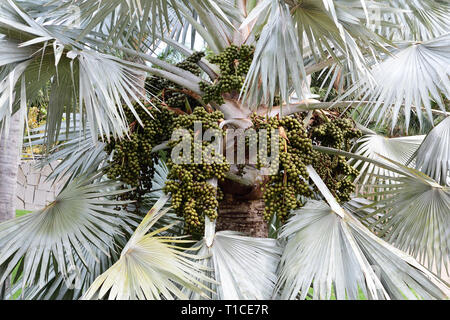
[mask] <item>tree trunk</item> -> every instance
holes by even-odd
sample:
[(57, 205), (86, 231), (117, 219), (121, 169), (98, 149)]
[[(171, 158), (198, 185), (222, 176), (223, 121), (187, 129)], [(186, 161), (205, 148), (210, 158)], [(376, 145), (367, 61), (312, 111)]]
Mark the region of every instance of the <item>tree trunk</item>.
[(260, 186), (246, 187), (229, 180), (227, 180), (220, 185), (224, 193), (224, 198), (219, 205), (216, 231), (227, 230), (231, 230), (241, 232), (248, 236), (255, 237), (268, 237), (268, 224), (263, 218), (263, 212), (265, 207)]
[(4, 133), (0, 138), (0, 222), (10, 219), (15, 218), (15, 202), (18, 167), (19, 166), (23, 137), (23, 122), (22, 113), (19, 109), (11, 118), (9, 132), (6, 138)]

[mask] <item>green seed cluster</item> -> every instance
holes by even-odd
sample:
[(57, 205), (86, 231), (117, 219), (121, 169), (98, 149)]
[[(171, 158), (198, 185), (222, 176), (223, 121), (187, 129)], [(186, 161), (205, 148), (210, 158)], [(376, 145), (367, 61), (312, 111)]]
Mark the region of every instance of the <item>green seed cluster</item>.
[(135, 109), (143, 123), (143, 127), (136, 121), (134, 116), (130, 110), (126, 107), (125, 112), (127, 119), (130, 124), (128, 138), (112, 140), (106, 145), (105, 149), (108, 154), (112, 153), (112, 157), (106, 170), (107, 177), (110, 179), (120, 181), (129, 186), (136, 188), (134, 191), (127, 194), (127, 199), (135, 200), (139, 200), (142, 195), (150, 191), (152, 187), (152, 181), (154, 174), (154, 166), (158, 159), (156, 155), (151, 152), (153, 147), (169, 138), (168, 134), (172, 131), (174, 113), (156, 102), (154, 102), (159, 110), (157, 110), (150, 104), (145, 105), (146, 109), (151, 109), (152, 117), (140, 106), (135, 103)]
[[(185, 233), (197, 234), (203, 231), (205, 219), (205, 214), (212, 220), (217, 218), (217, 211), (219, 203), (223, 197), (220, 188), (216, 188), (207, 181), (216, 178), (221, 181), (225, 179), (225, 174), (229, 171), (230, 167), (225, 158), (222, 154), (217, 154), (219, 161), (213, 161), (204, 155), (208, 154), (215, 156), (214, 150), (212, 144), (206, 141), (198, 140), (193, 140), (198, 133), (194, 132), (194, 122), (199, 120), (202, 124), (202, 131), (204, 132), (209, 129), (217, 130), (219, 134), (224, 135), (224, 131), (219, 128), (219, 123), (223, 118), (223, 114), (218, 111), (208, 113), (204, 108), (198, 107), (194, 109), (192, 114), (179, 115), (174, 122), (174, 129), (185, 129), (189, 131), (191, 138), (191, 148), (190, 163), (177, 164), (173, 163), (171, 159), (167, 162), (170, 170), (164, 191), (172, 195), (172, 206), (177, 214), (185, 219)], [(200, 163), (194, 163), (194, 150), (195, 148), (204, 154)], [(170, 140), (169, 147), (174, 148), (181, 140)]]
[(222, 96), (223, 93), (239, 92), (244, 84), (245, 78), (252, 62), (254, 51), (254, 46), (243, 45), (239, 47), (235, 45), (231, 45), (218, 55), (214, 55), (209, 58), (209, 62), (216, 64), (220, 67), (220, 76), (213, 85), (211, 85), (205, 82), (200, 83), (200, 89), (204, 92), (203, 99), (206, 104), (213, 101), (220, 105), (224, 103), (224, 100)]
[[(182, 87), (164, 78), (156, 76), (150, 76), (146, 81), (146, 90), (163, 101), (169, 108), (178, 108), (186, 112), (186, 105), (196, 105), (197, 103), (196, 99), (191, 95), (186, 94)], [(185, 60), (175, 65), (176, 66), (193, 74), (198, 76), (201, 74), (201, 70), (197, 64), (205, 54), (202, 52), (195, 52)]]
[(355, 128), (354, 127), (352, 120), (343, 118), (336, 118), (331, 121), (323, 123), (313, 129), (312, 134), (313, 138), (320, 141), (322, 145), (338, 149), (344, 150), (348, 150), (352, 145), (352, 139), (358, 138), (362, 135), (361, 131)]
[(263, 188), (264, 193), (263, 196), (265, 202), (264, 219), (269, 222), (275, 213), (280, 222), (285, 222), (290, 211), (303, 206), (300, 196), (309, 197), (312, 195), (311, 191), (308, 186), (308, 175), (306, 166), (312, 163), (314, 159), (314, 153), (312, 149), (312, 141), (308, 138), (307, 134), (300, 121), (294, 117), (272, 118), (267, 119), (259, 116), (252, 116), (254, 126), (257, 130), (266, 129), (268, 133), (268, 146), (270, 141), (270, 129), (276, 129), (279, 133), (279, 160), (277, 169), (272, 168), (267, 182)]
[[(345, 202), (351, 200), (351, 195), (355, 190), (355, 186), (351, 181), (358, 175), (358, 171), (348, 164), (344, 156), (321, 154), (313, 164), (314, 167), (334, 196), (336, 197), (339, 202)], [(324, 123), (317, 122), (311, 131), (311, 137), (314, 143), (319, 145), (347, 151), (352, 147), (353, 140), (362, 136), (361, 131), (355, 128), (351, 119), (336, 118), (334, 119), (328, 119)]]

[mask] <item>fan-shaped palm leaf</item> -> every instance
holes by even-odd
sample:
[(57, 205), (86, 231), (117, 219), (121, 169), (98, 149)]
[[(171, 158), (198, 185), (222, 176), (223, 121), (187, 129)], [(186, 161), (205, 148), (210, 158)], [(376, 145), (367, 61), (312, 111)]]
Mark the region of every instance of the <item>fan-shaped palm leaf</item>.
[[(109, 241), (107, 246), (111, 248), (109, 257), (92, 245), (90, 250), (95, 255), (89, 254), (84, 249), (85, 257), (85, 263), (75, 256), (75, 265), (68, 269), (68, 276), (64, 276), (60, 273), (56, 273), (51, 269), (46, 283), (42, 285), (34, 285), (28, 284), (27, 287), (22, 289), (20, 281), (14, 285), (5, 298), (7, 299), (20, 289), (22, 290), (21, 299), (30, 299), (35, 300), (46, 299), (79, 299), (89, 288), (96, 278), (102, 274), (116, 262), (120, 256), (120, 252), (125, 246), (133, 231), (128, 227), (122, 235), (117, 235), (113, 238), (107, 239)], [(139, 212), (144, 212), (145, 208), (149, 208), (146, 212), (152, 208), (159, 199), (165, 196), (162, 190), (167, 176), (168, 170), (164, 163), (160, 162), (155, 168), (155, 176), (153, 179), (153, 190), (155, 190), (142, 199), (139, 208)], [(173, 235), (178, 235), (182, 233), (181, 219), (177, 215), (170, 210), (157, 220), (150, 230), (154, 231), (161, 228), (165, 229), (161, 234), (162, 236)], [(129, 225), (135, 227), (139, 224), (132, 220), (127, 220)], [(163, 206), (170, 209), (170, 200)], [(127, 208), (132, 211), (133, 204), (129, 204)], [(169, 225), (170, 228), (165, 228)]]
[[(165, 37), (178, 37), (181, 32), (186, 33), (190, 26), (192, 35), (195, 41), (195, 34), (199, 33), (214, 51), (221, 49), (227, 44), (224, 34), (232, 27), (229, 17), (230, 13), (236, 15), (232, 7), (225, 1), (220, 2), (220, 6), (215, 0), (197, 0), (193, 1), (177, 0), (161, 1), (163, 0), (139, 1), (114, 0), (100, 3), (90, 0), (83, 0), (75, 5), (70, 1), (54, 1), (50, 4), (56, 3), (56, 7), (50, 14), (57, 19), (55, 23), (65, 25), (74, 23), (73, 13), (78, 14), (80, 32), (76, 40), (80, 40), (89, 35), (101, 36), (102, 33), (108, 40), (112, 39), (116, 43), (127, 43), (132, 38), (137, 39), (134, 44), (150, 38), (152, 43), (156, 39), (163, 41)], [(196, 20), (200, 16), (201, 24)]]
[(12, 41), (5, 40), (0, 38), (0, 66), (3, 66), (9, 64), (21, 62), (28, 60), (32, 56), (33, 52), (29, 47), (19, 47), (19, 43)]
[(167, 200), (167, 196), (159, 200), (142, 221), (122, 251), (120, 259), (104, 273), (97, 278), (82, 298), (87, 299), (99, 299), (103, 298), (114, 299), (171, 299), (175, 298), (186, 299), (186, 295), (180, 290), (179, 285), (192, 290), (205, 296), (206, 287), (202, 282), (212, 282), (204, 273), (205, 269), (200, 263), (192, 260), (200, 260), (199, 256), (186, 253), (183, 248), (176, 246), (176, 244), (191, 242), (186, 240), (182, 240), (178, 237), (172, 237), (156, 236), (170, 226), (147, 233), (159, 218), (165, 214), (166, 210), (161, 210)]
[(287, 240), (286, 248), (283, 254), (280, 266), (280, 276), (277, 289), (282, 298), (294, 298), (298, 296), (305, 298), (310, 287), (314, 287), (313, 298), (330, 298), (331, 294), (335, 293), (337, 299), (355, 299), (359, 290), (369, 299), (414, 299), (418, 298), (435, 299), (448, 297), (450, 290), (445, 284), (418, 263), (411, 257), (396, 249), (373, 234), (348, 212), (339, 206), (313, 168), (309, 166), (308, 171), (310, 176), (324, 195), (330, 205), (320, 201), (311, 201), (303, 208), (295, 212), (283, 229), (281, 236)]
[[(375, 222), (383, 216), (382, 212), (373, 214), (376, 209), (371, 207), (373, 203), (372, 201), (361, 197), (353, 198), (349, 201), (343, 204), (342, 203), (343, 208), (349, 211), (359, 219), (364, 225), (368, 227), (373, 224), (377, 224)], [(376, 234), (382, 229), (377, 226), (371, 228)]]
[[(295, 212), (283, 227), (280, 237), (285, 238), (287, 242), (281, 260), (279, 285), (282, 299), (294, 299), (299, 293), (302, 300), (306, 297), (311, 285), (314, 286), (313, 299), (330, 299), (334, 287), (336, 299), (357, 299), (359, 293), (357, 289), (361, 289), (366, 297), (368, 294), (363, 270), (368, 264), (361, 266), (347, 236), (344, 223), (331, 209), (324, 201), (309, 201), (303, 208)], [(372, 270), (368, 269), (369, 282), (377, 280)]]
[(448, 263), (450, 251), (450, 234), (448, 226), (450, 225), (450, 188), (442, 186), (421, 172), (414, 169), (405, 167), (400, 164), (395, 165), (404, 169), (406, 174), (391, 178), (396, 184), (380, 184), (374, 186), (376, 190), (372, 195), (383, 194), (383, 198), (363, 208), (377, 208), (373, 212), (367, 215), (365, 219), (378, 215), (382, 215), (368, 226), (381, 229), (378, 236), (383, 236), (394, 245), (418, 258), (423, 263), (427, 263), (429, 268), (435, 265), (440, 276), (442, 265), (448, 270)]
[[(300, 47), (298, 45), (298, 38), (288, 6), (277, 1), (263, 1), (260, 6), (269, 8), (269, 14), (267, 22), (263, 28), (255, 49), (254, 57), (245, 81), (245, 89), (243, 95), (249, 106), (254, 107), (258, 106), (261, 102), (271, 106), (276, 93), (279, 92), (284, 101), (289, 101), (289, 96), (290, 86), (293, 86), (299, 98), (304, 97), (305, 93), (302, 89), (302, 80), (306, 79), (306, 75), (303, 64)], [(254, 10), (258, 13), (260, 9), (257, 6)], [(248, 21), (254, 17), (251, 14), (247, 20)]]
[(42, 167), (57, 160), (61, 160), (47, 178), (58, 180), (66, 179), (70, 181), (76, 177), (82, 175), (89, 174), (102, 168), (106, 163), (105, 159), (107, 158), (106, 152), (104, 151), (105, 143), (98, 141), (93, 144), (91, 135), (86, 135), (66, 142), (59, 145), (55, 150), (56, 151), (43, 160), (38, 163)]
[[(53, 53), (22, 62), (16, 66), (0, 84), (0, 121), (8, 120), (12, 113), (17, 109), (16, 105), (19, 100), (15, 98), (14, 91), (19, 91), (21, 81), (27, 82), (25, 99), (32, 100), (36, 96), (40, 89), (44, 88), (51, 79), (53, 83), (49, 102), (48, 119), (49, 127), (47, 131), (49, 140), (53, 143), (55, 135), (59, 134), (59, 125), (66, 108), (71, 112), (66, 113), (68, 117), (76, 112), (75, 100), (77, 96), (73, 94), (79, 89), (79, 111), (83, 116), (87, 116), (92, 132), (122, 136), (128, 127), (123, 113), (118, 112), (122, 109), (122, 100), (126, 103), (128, 107), (134, 111), (134, 108), (128, 96), (138, 99), (136, 93), (136, 70), (126, 66), (115, 60), (110, 56), (100, 56), (92, 52), (69, 52), (56, 62)], [(46, 45), (37, 49), (36, 54), (46, 49)], [(78, 85), (74, 82), (77, 77), (79, 81)], [(57, 62), (59, 67), (54, 67)], [(21, 99), (25, 96), (21, 94)]]
[[(35, 284), (43, 285), (52, 271), (65, 277), (69, 274), (70, 267), (75, 267), (78, 259), (87, 266), (87, 260), (86, 256), (95, 254), (94, 248), (103, 255), (110, 256), (110, 252), (115, 249), (110, 246), (111, 238), (122, 233), (124, 228), (129, 229), (131, 216), (122, 211), (114, 210), (114, 207), (125, 203), (116, 201), (108, 200), (108, 196), (119, 194), (127, 191), (117, 191), (118, 184), (114, 182), (92, 182), (100, 176), (96, 174), (87, 178), (81, 177), (73, 181), (62, 190), (55, 200), (43, 209), (35, 212), (0, 224), (0, 264), (3, 268), (0, 279), (1, 284), (17, 265), (23, 272), (22, 287)], [(95, 255), (93, 259), (99, 259)]]
[[(101, 30), (106, 27), (110, 33), (110, 37), (117, 41), (129, 37), (132, 33), (123, 33), (126, 25), (128, 30), (135, 30), (139, 32), (146, 32), (150, 24), (158, 25), (161, 30), (167, 29), (171, 27), (169, 16), (172, 10), (177, 10), (177, 1), (172, 0), (166, 1), (161, 0), (141, 1), (136, 1), (114, 0), (103, 2), (88, 0), (82, 0), (75, 4), (71, 1), (51, 1), (50, 5), (55, 4), (56, 6), (50, 14), (57, 19), (57, 24), (70, 24), (79, 23), (78, 28), (82, 28), (83, 32), (80, 35), (80, 39), (95, 30)], [(77, 21), (73, 18), (73, 13), (78, 14)]]
[[(363, 196), (378, 199), (362, 206), (356, 205), (359, 209), (357, 214), (369, 228), (377, 231), (378, 235), (385, 236), (387, 240), (397, 247), (410, 253), (419, 259), (422, 263), (426, 263), (430, 269), (434, 264), (439, 275), (443, 265), (448, 270), (450, 235), (448, 228), (450, 216), (449, 187), (441, 186), (434, 180), (418, 170), (404, 166), (400, 163), (383, 157), (383, 162), (334, 149), (321, 147), (315, 148), (327, 153), (335, 154), (366, 161), (397, 174), (397, 176), (378, 176), (384, 180), (389, 180), (393, 183), (380, 183), (372, 186), (376, 191)], [(355, 207), (353, 203), (348, 208)]]
[[(374, 2), (367, 4), (363, 1), (358, 2), (340, 1), (288, 1), (266, 0), (261, 2), (250, 13), (240, 28), (246, 27), (250, 22), (256, 21), (256, 25), (253, 29), (256, 33), (262, 28), (261, 34), (256, 47), (255, 56), (246, 80), (248, 87), (244, 93), (243, 97), (248, 99), (249, 106), (259, 102), (271, 104), (275, 89), (279, 91), (284, 101), (288, 101), (290, 90), (294, 88), (298, 98), (304, 97), (306, 93), (302, 91), (301, 87), (302, 82), (306, 77), (303, 58), (313, 57), (317, 64), (321, 64), (331, 56), (336, 62), (343, 63), (355, 74), (368, 75), (368, 65), (365, 61), (363, 52), (371, 50), (371, 52), (385, 51), (383, 45), (385, 41), (366, 26), (367, 22), (365, 12), (369, 6), (371, 10), (389, 10)], [(328, 66), (327, 62), (322, 68)]]
[(431, 101), (435, 101), (442, 111), (446, 111), (441, 95), (450, 96), (450, 49), (450, 33), (437, 38), (424, 42), (409, 43), (394, 51), (392, 56), (388, 56), (385, 60), (373, 68), (373, 77), (375, 81), (375, 85), (369, 80), (364, 81), (354, 89), (350, 90), (347, 95), (356, 89), (369, 103), (365, 104), (361, 117), (369, 121), (376, 118), (377, 122), (383, 122), (388, 118), (387, 114), (392, 114), (392, 129), (397, 122), (398, 116), (402, 108), (405, 116), (405, 125), (408, 129), (410, 118), (410, 111), (414, 107), (421, 124), (423, 113), (421, 106), (425, 108), (429, 120), (433, 122)]
[[(89, 126), (83, 131), (79, 115), (77, 113), (73, 120), (73, 124), (64, 122), (59, 125), (59, 135), (57, 135), (55, 140), (58, 144), (52, 147), (44, 158), (37, 163), (37, 168), (42, 168), (48, 164), (57, 162), (57, 165), (47, 178), (49, 179), (61, 180), (64, 179), (70, 181), (77, 176), (86, 175), (93, 173), (103, 167), (106, 163), (107, 156), (104, 150), (106, 143), (98, 141), (93, 142)], [(29, 134), (24, 139), (24, 146), (27, 147), (48, 145), (48, 135), (45, 129), (45, 125), (29, 130)], [(65, 113), (62, 118), (66, 118)]]
[[(203, 261), (204, 265), (213, 270), (212, 276), (219, 284), (212, 284), (211, 289), (214, 293), (209, 298), (222, 300), (271, 299), (276, 280), (276, 269), (281, 253), (281, 249), (277, 244), (275, 239), (247, 237), (232, 231), (222, 231), (215, 233), (212, 244), (209, 247), (204, 239), (197, 244), (202, 246), (200, 254), (211, 256), (208, 259)], [(194, 292), (190, 292), (190, 298), (195, 299), (202, 298)]]
[[(363, 56), (369, 50), (384, 51), (385, 40), (381, 37), (373, 32), (368, 26), (373, 22), (367, 12), (390, 12), (390, 8), (382, 5), (376, 2), (360, 1), (349, 1), (345, 0), (329, 1), (328, 0), (318, 1), (311, 0), (301, 1), (293, 0), (289, 2), (292, 9), (294, 20), (298, 29), (299, 39), (305, 46), (304, 52), (314, 57), (317, 63), (330, 56), (336, 61), (347, 60), (347, 65), (349, 70), (363, 72), (366, 68)], [(378, 23), (383, 23), (383, 21), (375, 21)]]
[(450, 186), (450, 177), (449, 179), (450, 171), (450, 117), (447, 117), (427, 135), (417, 151), (416, 150), (415, 157), (416, 169), (420, 170), (434, 179), (444, 185), (446, 184)]
[[(20, 86), (20, 80), (26, 83), (26, 100), (32, 100), (42, 88), (47, 86), (51, 81), (50, 97), (47, 124), (48, 138), (52, 143), (59, 130), (62, 116), (65, 112), (70, 122), (70, 116), (78, 112), (89, 121), (91, 132), (97, 132), (101, 135), (123, 136), (127, 126), (122, 104), (124, 104), (137, 116), (132, 102), (147, 98), (139, 90), (138, 76), (143, 72), (136, 68), (134, 64), (115, 57), (87, 49), (82, 43), (78, 43), (72, 38), (77, 35), (70, 32), (62, 33), (55, 28), (40, 24), (18, 8), (13, 1), (1, 2), (0, 33), (4, 35), (2, 42), (6, 42), (12, 53), (16, 54), (22, 59), (28, 55), (27, 60), (10, 62), (19, 62), (0, 83), (0, 121), (7, 120), (16, 109), (16, 105), (19, 99), (14, 96)], [(157, 70), (138, 64), (142, 70)], [(10, 60), (6, 55), (4, 61), (0, 60), (3, 65)], [(171, 73), (158, 70), (170, 78)], [(137, 102), (142, 107), (143, 103)]]
[[(424, 136), (412, 136), (389, 138), (375, 134), (368, 134), (359, 139), (355, 144), (356, 147), (354, 153), (364, 157), (377, 160), (382, 162), (389, 163), (388, 161), (384, 160), (381, 156), (406, 164), (411, 157), (423, 141)], [(364, 184), (370, 183), (373, 184), (377, 180), (377, 176), (397, 176), (397, 174), (389, 171), (389, 170), (379, 167), (372, 163), (361, 160), (350, 160), (350, 162), (360, 173), (355, 181)]]
[(85, 259), (85, 264), (76, 256), (75, 264), (68, 269), (68, 274), (64, 276), (60, 273), (55, 273), (52, 266), (45, 284), (29, 284), (24, 288), (21, 287), (20, 277), (17, 283), (13, 284), (5, 298), (8, 299), (16, 293), (19, 289), (21, 290), (20, 299), (27, 300), (74, 300), (79, 299), (97, 277), (109, 268), (118, 258), (118, 254), (115, 250), (123, 248), (123, 237), (113, 239), (107, 244), (114, 250), (110, 250), (110, 256), (105, 255), (98, 249), (92, 246), (91, 250), (94, 254), (86, 254)]
[(447, 20), (450, 13), (450, 5), (444, 1), (426, 0), (390, 0), (382, 2), (386, 2), (390, 7), (400, 9), (396, 12), (379, 13), (382, 19), (391, 23), (384, 26), (380, 25), (377, 31), (393, 40), (409, 40), (422, 41), (429, 40), (435, 37), (439, 36), (448, 32)]

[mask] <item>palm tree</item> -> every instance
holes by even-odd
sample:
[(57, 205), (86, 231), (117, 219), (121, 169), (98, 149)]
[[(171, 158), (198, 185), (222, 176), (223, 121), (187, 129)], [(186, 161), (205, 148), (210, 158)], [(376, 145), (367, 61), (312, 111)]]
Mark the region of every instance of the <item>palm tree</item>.
[[(448, 107), (450, 92), (450, 34), (448, 29), (449, 5), (444, 1), (259, 0), (75, 1), (3, 0), (0, 5), (0, 121), (4, 125), (50, 81), (50, 95), (44, 141), (54, 149), (45, 160), (62, 159), (52, 178), (69, 178), (55, 201), (41, 210), (0, 224), (0, 284), (13, 274), (11, 290), (3, 294), (6, 299), (20, 290), (23, 299), (297, 299), (355, 299), (362, 295), (368, 299), (448, 299), (449, 285), (439, 277), (448, 273), (450, 209), (450, 127)], [(169, 173), (163, 158), (155, 168), (152, 187), (139, 202), (139, 212), (148, 211), (144, 216), (131, 210), (125, 195), (131, 188), (104, 175), (109, 159), (105, 147), (111, 141), (126, 141), (132, 127), (143, 123), (141, 111), (158, 100), (142, 90), (142, 74), (170, 81), (209, 110), (221, 111), (221, 126), (249, 129), (254, 113), (271, 119), (301, 115), (305, 125), (318, 114), (353, 113), (358, 127), (366, 134), (348, 151), (315, 144), (313, 149), (321, 154), (347, 157), (360, 172), (355, 182), (359, 188), (350, 201), (339, 201), (312, 164), (307, 166), (308, 185), (315, 188), (302, 207), (290, 211), (285, 225), (275, 218), (268, 224), (261, 219), (265, 203), (259, 191), (263, 178), (256, 169), (240, 177), (234, 165), (225, 175), (229, 190), (244, 190), (253, 197), (238, 199), (232, 195), (218, 207), (218, 220), (205, 218), (204, 235), (187, 239), (183, 233), (183, 220), (174, 213), (174, 198), (163, 192)], [(252, 45), (255, 51), (241, 90), (227, 92), (207, 103), (207, 90), (223, 78), (224, 71), (205, 57), (195, 61), (202, 72), (195, 74), (155, 56), (156, 51), (169, 47), (185, 56), (192, 55), (200, 42), (215, 56), (232, 46)], [(401, 118), (407, 132), (412, 117), (431, 122), (435, 128), (421, 136), (386, 138), (367, 128), (372, 122), (394, 128)], [(320, 98), (310, 93), (311, 75), (320, 73), (328, 92), (335, 88), (338, 99)], [(153, 153), (168, 147), (166, 142), (153, 148)], [(135, 120), (130, 125), (126, 112), (132, 113)], [(217, 188), (219, 182), (215, 177), (208, 182)], [(157, 116), (157, 108), (151, 108), (152, 116)], [(226, 213), (235, 213), (233, 220)]]

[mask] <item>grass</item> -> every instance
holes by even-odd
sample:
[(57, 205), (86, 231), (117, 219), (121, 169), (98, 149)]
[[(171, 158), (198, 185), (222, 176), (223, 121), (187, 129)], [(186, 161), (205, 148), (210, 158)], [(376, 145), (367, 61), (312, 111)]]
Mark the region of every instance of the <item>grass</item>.
[(31, 212), (32, 211), (24, 210), (16, 210), (16, 217), (20, 217), (26, 214)]

